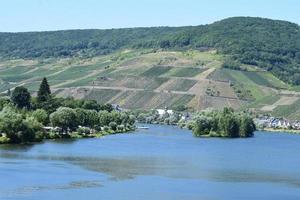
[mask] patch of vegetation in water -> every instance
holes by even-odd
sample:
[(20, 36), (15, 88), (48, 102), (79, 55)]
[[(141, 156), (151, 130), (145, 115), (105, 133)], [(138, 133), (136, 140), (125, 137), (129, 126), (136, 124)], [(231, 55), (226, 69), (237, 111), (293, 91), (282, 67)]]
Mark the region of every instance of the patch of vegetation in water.
[(224, 108), (223, 112), (217, 111), (204, 111), (199, 113), (195, 115), (192, 121), (190, 122), (189, 127), (192, 131), (195, 137), (219, 137), (236, 138), (241, 137), (245, 138), (248, 137), (252, 137), (256, 127), (252, 118), (248, 114), (244, 113), (235, 113), (232, 109), (228, 108)]

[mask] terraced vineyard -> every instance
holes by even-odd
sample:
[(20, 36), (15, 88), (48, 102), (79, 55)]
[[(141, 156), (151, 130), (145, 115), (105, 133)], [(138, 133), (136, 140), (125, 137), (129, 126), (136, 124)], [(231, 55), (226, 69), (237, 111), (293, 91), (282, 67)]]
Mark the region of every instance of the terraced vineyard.
[(194, 51), (177, 52), (173, 51), (155, 51), (151, 50), (125, 50), (103, 56), (82, 59), (77, 58), (35, 60), (13, 60), (0, 62), (0, 93), (20, 85), (24, 85), (33, 93), (37, 90), (42, 77), (47, 77), (54, 93), (59, 96), (89, 99), (94, 99), (99, 102), (117, 104), (126, 109), (136, 109), (173, 108), (184, 105), (194, 110), (198, 110), (213, 107), (219, 109), (229, 105), (235, 109), (250, 108), (260, 112), (269, 112), (279, 116), (286, 116), (288, 110), (292, 118), (299, 115), (300, 111), (299, 102), (300, 94), (295, 91), (289, 91), (290, 86), (279, 80), (270, 73), (247, 66), (248, 71), (240, 71), (221, 68), (223, 57), (214, 51), (208, 51), (204, 52)]

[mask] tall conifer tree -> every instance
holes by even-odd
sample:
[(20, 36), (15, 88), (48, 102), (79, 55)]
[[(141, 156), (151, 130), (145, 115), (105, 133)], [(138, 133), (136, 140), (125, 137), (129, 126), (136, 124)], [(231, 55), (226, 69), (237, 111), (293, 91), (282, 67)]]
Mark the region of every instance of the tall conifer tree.
[(39, 102), (42, 102), (48, 100), (51, 94), (51, 92), (50, 87), (46, 78), (47, 77), (44, 77), (40, 85), (40, 87), (38, 91), (37, 98)]

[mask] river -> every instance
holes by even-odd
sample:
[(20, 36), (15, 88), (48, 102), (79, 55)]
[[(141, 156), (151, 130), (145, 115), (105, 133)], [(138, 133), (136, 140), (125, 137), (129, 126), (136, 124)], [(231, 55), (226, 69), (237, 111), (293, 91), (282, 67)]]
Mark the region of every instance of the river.
[(293, 135), (285, 133), (272, 133), (256, 132), (254, 138), (242, 139), (199, 138), (193, 137), (190, 131), (170, 126), (150, 125), (150, 130), (139, 130), (133, 133), (108, 136), (97, 139), (90, 139), (47, 141), (43, 143), (29, 146), (15, 145), (0, 145), (0, 200), (45, 200), (62, 199), (79, 200), (83, 199), (136, 200), (240, 200), (268, 199), (277, 200), (300, 200), (300, 135)]

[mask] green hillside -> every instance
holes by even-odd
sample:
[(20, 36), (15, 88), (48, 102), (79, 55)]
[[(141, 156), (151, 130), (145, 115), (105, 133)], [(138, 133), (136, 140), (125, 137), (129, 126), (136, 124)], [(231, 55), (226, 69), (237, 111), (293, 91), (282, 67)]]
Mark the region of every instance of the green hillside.
[(0, 78), (1, 82), (0, 92), (5, 92), (8, 88), (12, 89), (16, 86), (23, 85), (33, 92), (37, 91), (40, 81), (44, 75), (48, 79), (54, 93), (58, 96), (85, 99), (94, 99), (101, 103), (108, 103), (117, 104), (126, 109), (148, 109), (168, 107), (174, 109), (186, 107), (191, 110), (199, 110), (211, 107), (221, 109), (228, 106), (236, 109), (253, 108), (260, 112), (274, 112), (285, 104), (276, 101), (282, 100), (293, 103), (297, 96), (288, 94), (278, 94), (282, 91), (294, 92), (287, 90), (291, 87), (278, 79), (270, 73), (265, 71), (258, 71), (255, 66), (248, 65), (248, 71), (234, 70), (222, 67), (226, 57), (215, 51), (199, 51), (195, 50), (175, 51), (148, 49), (141, 49), (137, 50), (120, 50), (110, 54), (86, 58), (72, 57), (68, 58), (20, 59), (0, 62)]
[(105, 55), (119, 50), (128, 48), (141, 49), (147, 48), (158, 49), (174, 49), (178, 50), (191, 49), (217, 49), (219, 53), (229, 55), (235, 60), (240, 63), (254, 65), (271, 72), (282, 80), (296, 85), (300, 84), (300, 30), (298, 25), (289, 22), (259, 18), (243, 17), (235, 17), (226, 19), (212, 24), (192, 27), (164, 27), (142, 28), (113, 29), (107, 30), (76, 30), (41, 32), (13, 33), (0, 33), (0, 57), (5, 58), (39, 58), (79, 56), (87, 57), (91, 57), (99, 55)]
[(166, 27), (101, 30), (79, 30), (23, 33), (0, 33), (0, 91), (3, 95), (9, 89), (22, 85), (28, 88), (33, 94), (37, 89), (42, 77), (47, 77), (54, 93), (58, 96), (86, 99), (95, 99), (101, 103), (119, 104), (122, 108), (133, 109), (148, 109), (169, 107), (175, 109), (186, 107), (191, 110), (199, 110), (211, 107), (221, 109), (228, 106), (238, 110), (248, 108), (258, 113), (266, 113), (296, 119), (300, 112), (299, 102), (300, 96), (298, 83), (299, 57), (299, 26), (288, 22), (257, 18), (238, 17), (226, 19), (209, 25), (193, 27), (180, 27), (176, 28)]

